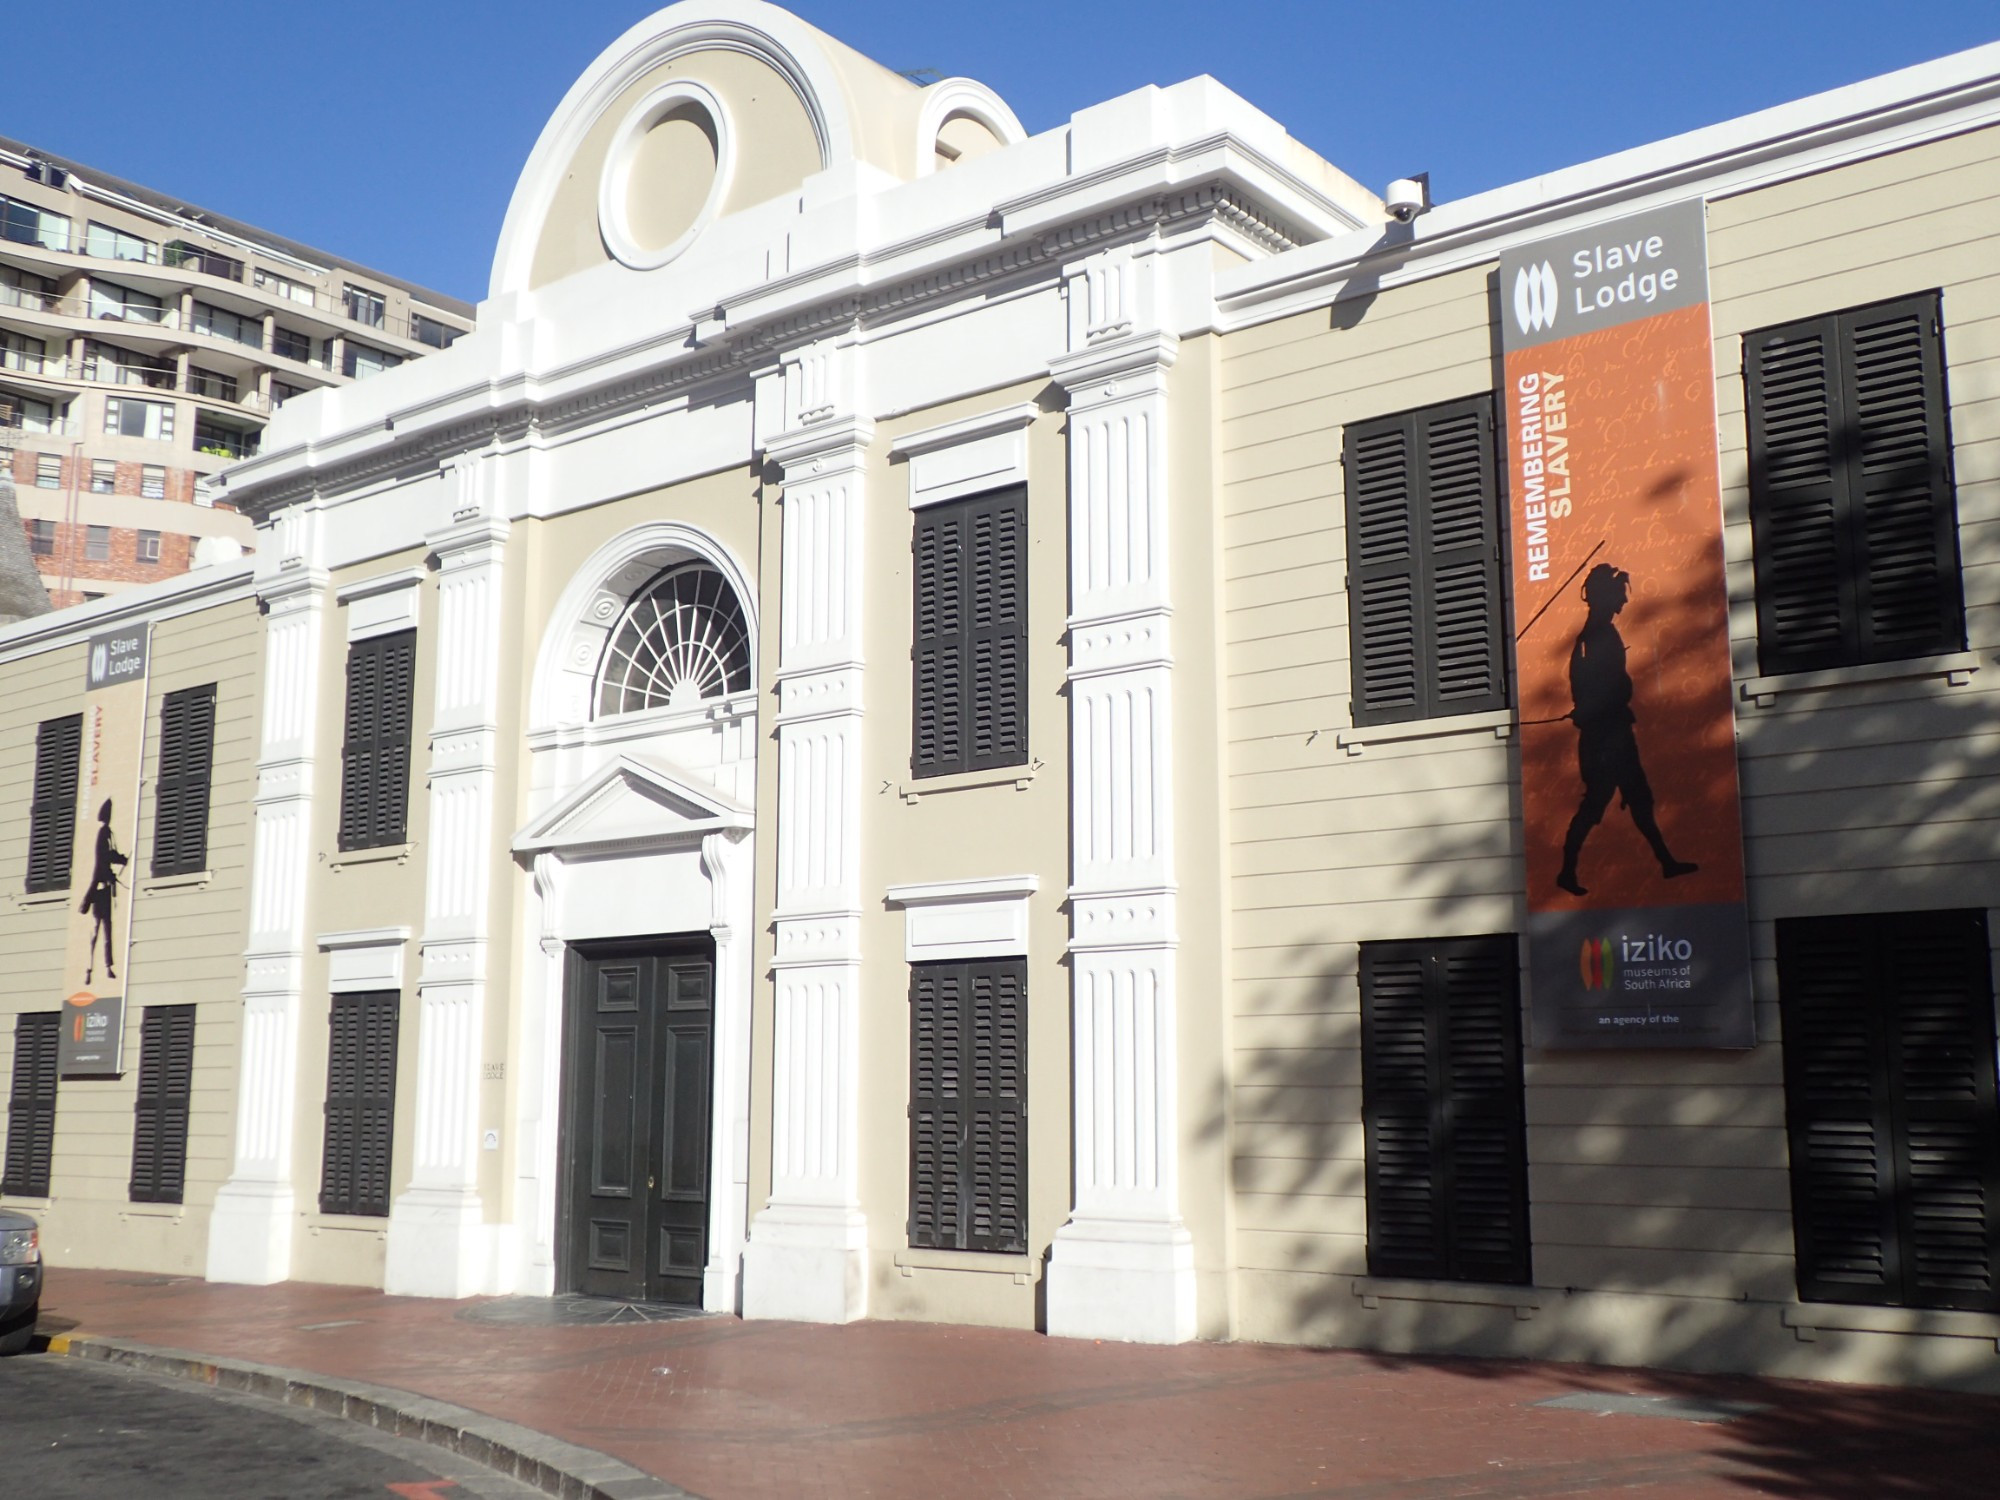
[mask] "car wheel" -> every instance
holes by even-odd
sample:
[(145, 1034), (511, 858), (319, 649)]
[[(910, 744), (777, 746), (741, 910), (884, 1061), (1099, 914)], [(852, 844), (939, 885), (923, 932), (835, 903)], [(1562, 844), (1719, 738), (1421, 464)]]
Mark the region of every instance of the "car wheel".
[(16, 1355), (27, 1351), (35, 1332), (39, 1306), (27, 1310), (16, 1325), (4, 1332), (0, 1332), (0, 1357)]

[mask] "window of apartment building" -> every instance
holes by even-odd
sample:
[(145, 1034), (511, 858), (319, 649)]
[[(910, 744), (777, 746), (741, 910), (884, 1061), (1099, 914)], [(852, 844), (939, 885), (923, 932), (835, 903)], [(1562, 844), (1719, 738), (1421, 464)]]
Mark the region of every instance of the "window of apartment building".
[(324, 1213), (385, 1217), (389, 1210), (399, 999), (395, 991), (334, 994), (330, 1008), (330, 1040), (319, 1209)]
[(160, 251), (156, 243), (114, 227), (93, 221), (88, 224), (85, 235), (85, 253), (89, 256), (151, 264), (160, 261)]
[(91, 561), (108, 561), (111, 556), (111, 528), (106, 525), (88, 525), (86, 533), (85, 559)]
[(414, 340), (439, 349), (448, 348), (460, 334), (461, 330), (440, 320), (413, 311), (411, 315), (411, 326), (410, 335)]
[(109, 460), (92, 460), (91, 466), (90, 489), (93, 494), (113, 494), (116, 490), (116, 462)]
[(157, 442), (172, 442), (174, 438), (174, 402), (143, 402), (128, 396), (112, 396), (104, 405), (104, 431), (128, 438), (151, 438)]
[(416, 633), (413, 629), (353, 642), (348, 652), (342, 779), (338, 845), (343, 850), (398, 844), (405, 842), (414, 680)]
[(383, 295), (354, 285), (348, 285), (343, 290), (343, 306), (348, 318), (369, 327), (382, 328), (385, 322), (386, 303)]
[(1345, 479), (1353, 723), (1384, 724), (1503, 708), (1508, 704), (1501, 551), (1504, 539), (1491, 397), (1483, 394), (1347, 426), (1342, 457)]
[(56, 547), (57, 523), (52, 520), (37, 519), (27, 522), (28, 536), (31, 553), (38, 556), (53, 556)]
[(316, 299), (314, 289), (311, 285), (293, 280), (260, 268), (253, 271), (252, 280), (255, 288), (285, 299), (307, 306), (313, 306)]
[(137, 534), (135, 556), (139, 563), (156, 564), (161, 560), (162, 535), (159, 531), (142, 529)]
[(54, 300), (56, 284), (53, 280), (9, 266), (0, 266), (0, 306), (24, 307), (34, 310), (48, 310), (47, 303)]
[(221, 426), (198, 416), (195, 431), (195, 446), (197, 451), (212, 456), (238, 459), (252, 455), (257, 451), (257, 434)]
[(188, 377), (188, 388), (191, 394), (209, 399), (234, 403), (239, 399), (238, 381), (232, 376), (196, 367), (190, 366)]
[(2000, 1310), (2000, 1115), (1996, 1115), (1995, 1032), (1988, 926), (1983, 909), (1791, 918), (1776, 923), (1799, 1296), (1804, 1300), (1929, 1308)]
[(272, 336), (272, 353), (302, 363), (310, 363), (312, 358), (313, 340), (309, 335), (274, 324)]
[(88, 315), (95, 320), (127, 321), (150, 324), (162, 324), (168, 321), (166, 305), (162, 299), (134, 289), (94, 278), (89, 286)]
[(262, 318), (249, 317), (224, 308), (197, 301), (193, 306), (193, 327), (196, 332), (228, 340), (251, 348), (260, 349), (264, 346)]
[(1368, 1270), (1374, 1276), (1526, 1285), (1531, 1277), (1516, 940), (1510, 935), (1483, 937), (1361, 943), (1362, 1071)]
[(58, 1077), (58, 1059), (61, 1016), (57, 1011), (21, 1013), (15, 1018), (14, 1047), (4, 1170), (0, 1175), (0, 1193), (39, 1198), (49, 1197)]
[(1743, 344), (1760, 660), (1764, 672), (1816, 670), (1963, 650), (1965, 631), (1951, 447), (1941, 336), (1941, 296), (1934, 291), (1745, 334)]
[(80, 714), (42, 721), (38, 726), (33, 784), (31, 794), (29, 844), (24, 886), (28, 893), (69, 889), (70, 882), (80, 758), (82, 718)]
[(48, 371), (47, 348), (42, 340), (18, 333), (0, 332), (0, 368), (12, 369), (26, 374), (61, 373), (60, 366), (55, 372)]
[(162, 259), (165, 265), (184, 268), (228, 280), (240, 282), (244, 279), (245, 263), (223, 255), (212, 249), (184, 241), (172, 241), (163, 246)]
[(170, 390), (177, 385), (176, 361), (167, 357), (146, 354), (94, 340), (86, 342), (84, 368), (85, 378), (102, 382)]
[(142, 465), (141, 474), (140, 493), (143, 498), (162, 499), (166, 498), (166, 470), (163, 465)]
[(1026, 489), (1016, 487), (925, 507), (915, 513), (914, 621), (913, 774), (920, 777), (1025, 763), (1028, 758)]
[(59, 489), (62, 485), (62, 460), (59, 455), (45, 454), (37, 454), (36, 459), (36, 487), (46, 489)]
[(67, 216), (43, 210), (22, 201), (0, 196), (0, 238), (17, 243), (38, 245), (51, 250), (67, 252), (70, 248), (72, 221)]
[(155, 877), (191, 873), (206, 869), (217, 686), (212, 683), (167, 693), (161, 703), (151, 872)]
[(909, 1242), (913, 1247), (1013, 1253), (1026, 1251), (1026, 960), (1014, 959), (914, 964), (911, 968), (911, 1053)]
[(342, 367), (343, 374), (356, 379), (362, 379), (396, 367), (403, 362), (400, 356), (350, 340), (345, 340)]
[(183, 1199), (190, 1108), (196, 1008), (193, 1004), (147, 1006), (143, 1012), (134, 1120), (133, 1151), (129, 1198), (135, 1202), (181, 1203)]
[(305, 388), (294, 386), (274, 379), (271, 384), (271, 402), (273, 409), (280, 408), (288, 401), (304, 393)]
[(26, 432), (47, 434), (57, 432), (60, 426), (54, 405), (48, 402), (19, 396), (12, 393), (0, 393), (0, 426)]

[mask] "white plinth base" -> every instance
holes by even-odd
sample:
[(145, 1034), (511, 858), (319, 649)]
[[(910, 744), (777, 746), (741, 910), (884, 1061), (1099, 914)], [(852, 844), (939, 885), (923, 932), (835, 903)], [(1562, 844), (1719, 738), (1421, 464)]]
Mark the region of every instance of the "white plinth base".
[(209, 1219), (206, 1278), (212, 1281), (266, 1286), (289, 1278), (295, 1196), (286, 1184), (248, 1181), (227, 1183), (218, 1191)]
[(482, 1205), (476, 1193), (467, 1189), (411, 1188), (395, 1200), (388, 1219), (383, 1290), (392, 1295), (459, 1298), (493, 1292), (493, 1229), (485, 1223)]
[(756, 1216), (744, 1254), (742, 1300), (745, 1319), (779, 1319), (838, 1324), (859, 1320), (867, 1314), (866, 1221), (860, 1210), (774, 1205)]
[(1055, 1235), (1047, 1275), (1047, 1331), (1049, 1335), (1160, 1344), (1187, 1342), (1196, 1336), (1195, 1270), (1191, 1236), (1182, 1224), (1077, 1219), (1061, 1227)]

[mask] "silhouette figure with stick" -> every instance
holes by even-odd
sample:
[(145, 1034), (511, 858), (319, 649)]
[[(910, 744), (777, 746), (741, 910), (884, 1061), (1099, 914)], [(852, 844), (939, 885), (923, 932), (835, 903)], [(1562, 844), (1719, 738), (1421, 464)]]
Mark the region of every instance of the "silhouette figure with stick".
[(110, 824), (114, 804), (108, 797), (101, 805), (93, 873), (78, 912), (94, 918), (84, 981), (90, 984), (101, 934), (104, 965), (108, 978), (115, 979), (113, 939), (113, 905), (119, 882), (118, 870), (128, 864), (128, 858), (116, 847)]
[(1578, 877), (1578, 861), (1588, 835), (1598, 825), (1616, 792), (1660, 864), (1662, 877), (1669, 879), (1696, 872), (1698, 865), (1674, 858), (1655, 819), (1654, 796), (1641, 761), (1631, 703), (1634, 688), (1626, 664), (1626, 646), (1613, 621), (1629, 601), (1630, 574), (1607, 563), (1599, 563), (1588, 573), (1581, 591), (1589, 612), (1572, 648), (1569, 669), (1573, 706), (1570, 716), (1578, 728), (1578, 757), (1583, 793), (1565, 837), (1562, 867), (1555, 884), (1575, 896), (1588, 894)]

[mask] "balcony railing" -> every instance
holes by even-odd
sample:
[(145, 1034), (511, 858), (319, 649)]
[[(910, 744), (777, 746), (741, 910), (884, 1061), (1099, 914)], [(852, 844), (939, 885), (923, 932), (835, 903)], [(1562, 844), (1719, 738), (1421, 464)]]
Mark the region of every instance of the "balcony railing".
[(98, 320), (123, 322), (167, 329), (176, 329), (180, 326), (179, 307), (115, 301), (93, 296), (88, 306), (87, 316)]
[(0, 284), (0, 307), (12, 307), (34, 312), (55, 314), (65, 312), (65, 299), (52, 292), (43, 292), (26, 288)]
[(195, 436), (196, 451), (205, 455), (235, 460), (253, 456), (258, 450), (257, 434), (241, 433), (198, 425)]
[(79, 419), (66, 417), (42, 417), (21, 411), (0, 400), (0, 446), (10, 446), (24, 437), (76, 437), (80, 435)]
[(163, 247), (162, 264), (172, 268), (185, 268), (230, 281), (244, 284), (248, 279), (248, 268), (244, 262), (220, 254), (210, 249), (180, 241), (173, 241)]
[(5, 347), (0, 347), (0, 368), (44, 379), (64, 379), (67, 362), (63, 356)]
[(137, 386), (152, 390), (173, 392), (179, 389), (176, 370), (172, 368), (158, 368), (121, 363), (100, 357), (87, 357), (83, 363), (84, 379), (100, 383), (128, 386)]

